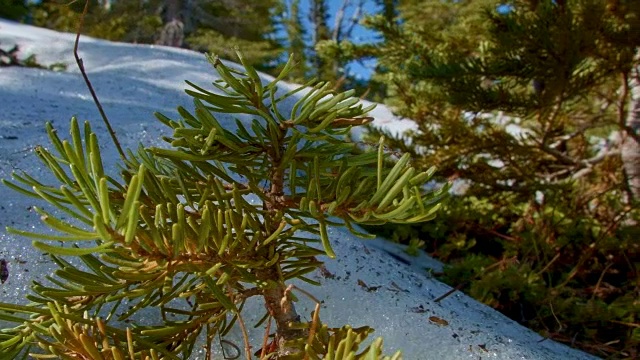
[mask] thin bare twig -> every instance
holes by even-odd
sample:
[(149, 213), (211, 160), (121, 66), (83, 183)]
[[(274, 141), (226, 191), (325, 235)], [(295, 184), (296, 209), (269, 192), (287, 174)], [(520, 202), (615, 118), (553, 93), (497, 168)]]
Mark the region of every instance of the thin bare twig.
[[(245, 355), (247, 359), (251, 359), (251, 347), (248, 332), (244, 320), (239, 311), (238, 312), (236, 307), (234, 313), (237, 317), (240, 328), (243, 336), (245, 351)], [(233, 295), (233, 291), (229, 285), (228, 287), (228, 292), (231, 300), (235, 305), (235, 299)]]
[(542, 269), (537, 272), (537, 275), (540, 275), (544, 273), (555, 261), (559, 259), (561, 254), (559, 253), (557, 253)]
[(209, 323), (207, 324), (206, 325), (206, 340), (207, 338), (205, 345), (205, 355), (206, 359), (211, 359), (212, 357), (212, 351), (211, 344), (213, 340), (213, 336), (211, 334), (211, 324)]
[(609, 322), (619, 324), (624, 325), (629, 327), (640, 328), (640, 323), (634, 323), (626, 322), (615, 320), (609, 320)]
[(467, 281), (466, 281), (459, 284), (455, 287), (448, 291), (444, 294), (435, 299), (434, 302), (437, 303), (449, 296), (455, 292), (460, 290), (469, 282)]
[(350, 22), (347, 28), (344, 32), (343, 37), (347, 39), (351, 37), (354, 28), (358, 23), (361, 17), (362, 7), (363, 9), (364, 4), (364, 0), (360, 0), (358, 4), (351, 17)]
[(553, 317), (557, 323), (559, 327), (558, 328), (558, 332), (562, 331), (564, 328), (563, 324), (562, 324), (556, 315), (553, 308), (553, 305), (550, 301), (549, 305), (551, 313)]
[(360, 13), (362, 9), (364, 1), (360, 0), (355, 8), (347, 26), (345, 30), (343, 30), (343, 22), (347, 7), (351, 4), (351, 0), (343, 0), (342, 4), (338, 10), (335, 16), (334, 27), (331, 38), (336, 42), (340, 42), (344, 39), (350, 38), (352, 33), (353, 29), (358, 22), (360, 18)]
[(342, 23), (346, 9), (350, 2), (350, 0), (343, 0), (343, 2), (341, 6), (338, 10), (335, 16), (334, 27), (333, 32), (331, 37), (334, 41), (338, 42), (341, 40), (340, 37), (341, 33)]
[(243, 300), (253, 296), (261, 295), (261, 293), (260, 289), (256, 288), (250, 288), (242, 291), (238, 294), (237, 295), (236, 300)]
[(271, 326), (272, 318), (269, 314), (268, 318), (264, 336), (263, 339), (262, 347), (260, 357), (260, 359), (266, 358), (268, 348), (267, 350), (268, 339), (270, 331)]
[(605, 275), (606, 275), (606, 273), (612, 265), (614, 265), (613, 261), (612, 263), (609, 263), (603, 270), (600, 275), (592, 293), (591, 300), (594, 300), (599, 290)]
[(516, 262), (518, 257), (514, 256), (512, 257), (500, 260), (488, 266), (472, 279), (464, 281), (452, 289), (448, 291), (434, 300), (437, 303), (449, 296), (455, 292), (461, 290), (465, 285), (469, 283), (474, 279), (476, 279), (494, 268), (502, 265), (507, 263)]
[(89, 0), (87, 0), (82, 14), (79, 23), (73, 52), (76, 62), (95, 103), (104, 122), (120, 155), (123, 160), (126, 160), (126, 156), (108, 119), (99, 100), (87, 75), (84, 67), (82, 58), (79, 57), (78, 50), (80, 34), (89, 5)]
[[(320, 303), (316, 303), (315, 308), (313, 315), (312, 322), (310, 327), (309, 332), (307, 343), (308, 346), (311, 347), (316, 331), (319, 321)], [(304, 360), (308, 360), (310, 354), (306, 353), (305, 354)]]

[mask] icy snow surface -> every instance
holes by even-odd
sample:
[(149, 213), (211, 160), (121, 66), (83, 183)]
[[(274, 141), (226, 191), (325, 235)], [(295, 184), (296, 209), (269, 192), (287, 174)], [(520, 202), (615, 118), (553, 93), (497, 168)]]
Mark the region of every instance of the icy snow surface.
[[(331, 326), (340, 326), (347, 323), (355, 327), (369, 325), (376, 329), (374, 336), (384, 336), (386, 353), (402, 350), (406, 359), (589, 359), (593, 357), (542, 337), (461, 293), (455, 293), (437, 304), (433, 300), (451, 288), (430, 277), (425, 269), (440, 267), (438, 262), (423, 255), (415, 259), (402, 254), (402, 248), (379, 239), (367, 242), (354, 237), (344, 230), (334, 228), (329, 232), (338, 259), (326, 260), (326, 268), (334, 277), (311, 274), (312, 278), (322, 283), (323, 287), (313, 287), (305, 283), (296, 283), (323, 301), (321, 318)], [(0, 68), (0, 178), (10, 178), (12, 170), (24, 170), (36, 177), (51, 178), (36, 159), (32, 146), (47, 143), (44, 121), (52, 121), (61, 135), (66, 136), (70, 117), (76, 115), (81, 121), (90, 120), (95, 131), (99, 134), (105, 158), (113, 174), (117, 156), (74, 61), (72, 52), (74, 35), (61, 33), (0, 20), (0, 46), (7, 48), (19, 43), (22, 58), (34, 53), (41, 64), (66, 63), (69, 70), (61, 72), (13, 67)], [(207, 88), (214, 79), (213, 70), (202, 54), (182, 49), (116, 43), (81, 37), (80, 53), (96, 91), (124, 147), (135, 148), (139, 142), (145, 145), (160, 145), (159, 136), (168, 132), (151, 114), (156, 110), (171, 117), (176, 115), (175, 107), (181, 105), (193, 109), (189, 97), (183, 92), (185, 78)], [(40, 203), (3, 187), (0, 202), (0, 257), (8, 261), (10, 272), (9, 280), (0, 287), (0, 302), (23, 302), (32, 280), (41, 280), (55, 269), (46, 257), (31, 248), (29, 240), (5, 233), (6, 226), (32, 230), (44, 229), (29, 207)], [(387, 108), (380, 106), (372, 112), (377, 124), (397, 133), (412, 127), (410, 122), (394, 118)], [(245, 319), (249, 322), (262, 315), (265, 307), (257, 301), (252, 301), (245, 310)], [(314, 304), (301, 295), (296, 310), (308, 320)], [(250, 332), (256, 350), (262, 338), (262, 328)], [(226, 338), (238, 344), (242, 342), (239, 328)], [(233, 122), (228, 117), (221, 119), (231, 126)]]

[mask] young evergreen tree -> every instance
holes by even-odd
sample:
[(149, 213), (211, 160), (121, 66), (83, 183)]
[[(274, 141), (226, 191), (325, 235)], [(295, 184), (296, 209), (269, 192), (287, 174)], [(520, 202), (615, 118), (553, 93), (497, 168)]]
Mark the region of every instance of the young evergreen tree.
[[(72, 359), (188, 359), (200, 334), (204, 334), (209, 359), (213, 339), (237, 324), (243, 329), (242, 307), (249, 297), (262, 296), (266, 309), (265, 317), (276, 322), (276, 332), (270, 346), (256, 356), (273, 359), (398, 359), (381, 356), (381, 339), (358, 353), (358, 347), (372, 329), (343, 327), (330, 328), (319, 320), (319, 303), (310, 322), (303, 322), (296, 312), (294, 290), (287, 284), (292, 278), (303, 279), (322, 264), (315, 256), (335, 257), (327, 231), (329, 225), (345, 226), (354, 232), (353, 224), (411, 223), (432, 219), (448, 189), (425, 191), (424, 186), (434, 171), (421, 172), (410, 166), (408, 153), (391, 168), (386, 166), (383, 140), (377, 148), (353, 156), (356, 145), (343, 140), (349, 129), (372, 121), (351, 91), (335, 94), (328, 83), (313, 84), (289, 111), (280, 106), (305, 87), (286, 92), (278, 89), (278, 82), (292, 70), (292, 59), (274, 81), (266, 84), (241, 56), (244, 72), (225, 65), (216, 57), (209, 58), (221, 79), (213, 84), (216, 91), (209, 91), (189, 82), (188, 94), (194, 98), (194, 113), (180, 107), (177, 121), (157, 113), (158, 119), (174, 131), (166, 140), (171, 147), (142, 149), (123, 158), (121, 180), (104, 172), (97, 137), (86, 122), (83, 129), (72, 119), (69, 140), (62, 140), (51, 125), (47, 125), (52, 151), (40, 145), (35, 152), (60, 183), (47, 185), (24, 173), (14, 174), (15, 182), (3, 181), (10, 188), (52, 204), (61, 215), (36, 207), (43, 220), (56, 234), (10, 229), (12, 233), (34, 239), (34, 247), (50, 254), (59, 268), (45, 283), (34, 282), (29, 306), (0, 303), (0, 320), (16, 324), (0, 333), (0, 359), (11, 359), (37, 348), (46, 355)], [(217, 117), (220, 113), (251, 117), (250, 125), (237, 120), (235, 129), (223, 128)], [(156, 323), (137, 324), (136, 314), (154, 309), (160, 312)], [(252, 358), (245, 332), (245, 358)], [(300, 237), (302, 231), (317, 235), (317, 239)]]

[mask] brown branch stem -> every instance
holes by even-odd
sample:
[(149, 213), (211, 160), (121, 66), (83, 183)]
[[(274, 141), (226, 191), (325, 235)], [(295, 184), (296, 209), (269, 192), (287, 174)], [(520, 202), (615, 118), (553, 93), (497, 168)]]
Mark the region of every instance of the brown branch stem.
[[(251, 359), (251, 347), (248, 332), (243, 318), (240, 312), (236, 309), (235, 313), (238, 320), (238, 323), (241, 329), (244, 345), (245, 355), (247, 359)], [(234, 297), (234, 293), (230, 286), (228, 286), (228, 293), (231, 300), (234, 304), (237, 301)]]
[(258, 278), (277, 283), (274, 286), (264, 289), (262, 293), (269, 314), (275, 321), (277, 327), (275, 340), (277, 344), (278, 351), (278, 356), (294, 354), (300, 351), (296, 348), (287, 347), (286, 342), (292, 340), (306, 337), (306, 330), (291, 326), (300, 322), (300, 319), (290, 298), (285, 284), (280, 275), (276, 272), (274, 268), (268, 268), (256, 273)]
[[(271, 284), (262, 289), (262, 295), (265, 300), (265, 305), (270, 316), (275, 320), (276, 332), (274, 341), (277, 347), (277, 357), (294, 354), (298, 354), (301, 350), (286, 344), (295, 339), (305, 338), (307, 331), (299, 326), (292, 326), (300, 323), (300, 317), (297, 313), (293, 302), (288, 293), (279, 262), (276, 261), (271, 267), (257, 270), (255, 274), (259, 281)], [(282, 220), (277, 218), (279, 213), (287, 207), (287, 198), (284, 193), (285, 179), (285, 173), (282, 156), (285, 149), (283, 142), (287, 131), (286, 127), (279, 126), (268, 133), (274, 134), (271, 145), (267, 150), (270, 163), (269, 177), (270, 185), (267, 191), (264, 206), (267, 211), (265, 216), (264, 231), (268, 233), (274, 233)], [(256, 109), (264, 106), (257, 97)]]

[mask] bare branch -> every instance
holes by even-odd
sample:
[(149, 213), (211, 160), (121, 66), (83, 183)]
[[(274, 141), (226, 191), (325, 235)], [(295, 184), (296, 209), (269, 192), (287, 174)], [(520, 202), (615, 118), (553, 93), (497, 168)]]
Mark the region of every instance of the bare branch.
[[(477, 279), (482, 275), (487, 273), (494, 268), (504, 266), (504, 265), (517, 262), (517, 258), (518, 257), (514, 256), (509, 258), (504, 258), (488, 266), (476, 275), (473, 279)], [(465, 286), (473, 280), (466, 280), (459, 284), (455, 287), (448, 291), (444, 294), (435, 299), (434, 302), (439, 302), (452, 294), (457, 291), (461, 290)]]
[(580, 161), (564, 154), (562, 152), (555, 149), (546, 144), (540, 143), (538, 147), (539, 149), (548, 154), (553, 156), (555, 158), (561, 162), (566, 165), (575, 165), (580, 162)]
[(340, 37), (341, 33), (342, 23), (346, 9), (350, 2), (350, 0), (343, 0), (343, 2), (341, 6), (338, 10), (335, 17), (333, 33), (331, 38), (335, 41), (337, 42), (341, 40)]
[(267, 348), (269, 333), (270, 335), (271, 322), (272, 318), (269, 314), (265, 331), (263, 338), (263, 341), (261, 350), (260, 359), (264, 359), (266, 357), (267, 353)]
[(354, 28), (359, 22), (361, 15), (362, 9), (364, 5), (364, 0), (360, 0), (358, 4), (351, 17), (350, 22), (347, 28), (344, 32), (344, 38), (350, 38), (352, 34)]
[(562, 177), (574, 172), (571, 176), (572, 179), (575, 180), (585, 176), (589, 174), (593, 171), (593, 166), (612, 156), (620, 156), (620, 149), (601, 150), (598, 154), (591, 158), (582, 160), (577, 162), (576, 167), (570, 167), (556, 172), (551, 174), (541, 176), (544, 177), (549, 181)]
[(242, 300), (254, 296), (261, 295), (261, 293), (260, 289), (256, 288), (250, 288), (242, 291), (238, 294), (236, 296), (237, 299)]
[[(335, 16), (333, 32), (331, 37), (333, 41), (339, 42), (350, 37), (352, 33), (355, 26), (359, 23), (360, 14), (362, 11), (364, 0), (360, 0), (346, 26), (347, 27), (343, 26), (344, 18), (346, 11), (347, 7), (351, 4), (351, 0), (343, 0), (342, 4), (338, 10)], [(343, 27), (345, 29), (343, 32)]]
[[(250, 349), (251, 347), (248, 332), (243, 318), (239, 310), (234, 307), (237, 320), (241, 330), (243, 338), (245, 350), (245, 355), (247, 359), (251, 359), (251, 353)], [(228, 290), (228, 294), (232, 302), (235, 303), (234, 298), (234, 293), (230, 285), (227, 284)]]
[(79, 23), (73, 52), (77, 64), (88, 88), (103, 120), (122, 159), (126, 161), (126, 156), (118, 140), (114, 130), (113, 130), (107, 117), (99, 100), (87, 75), (84, 67), (82, 58), (79, 57), (78, 52), (79, 41), (81, 29), (86, 15), (88, 11), (89, 4), (89, 0), (87, 0), (81, 17)]

